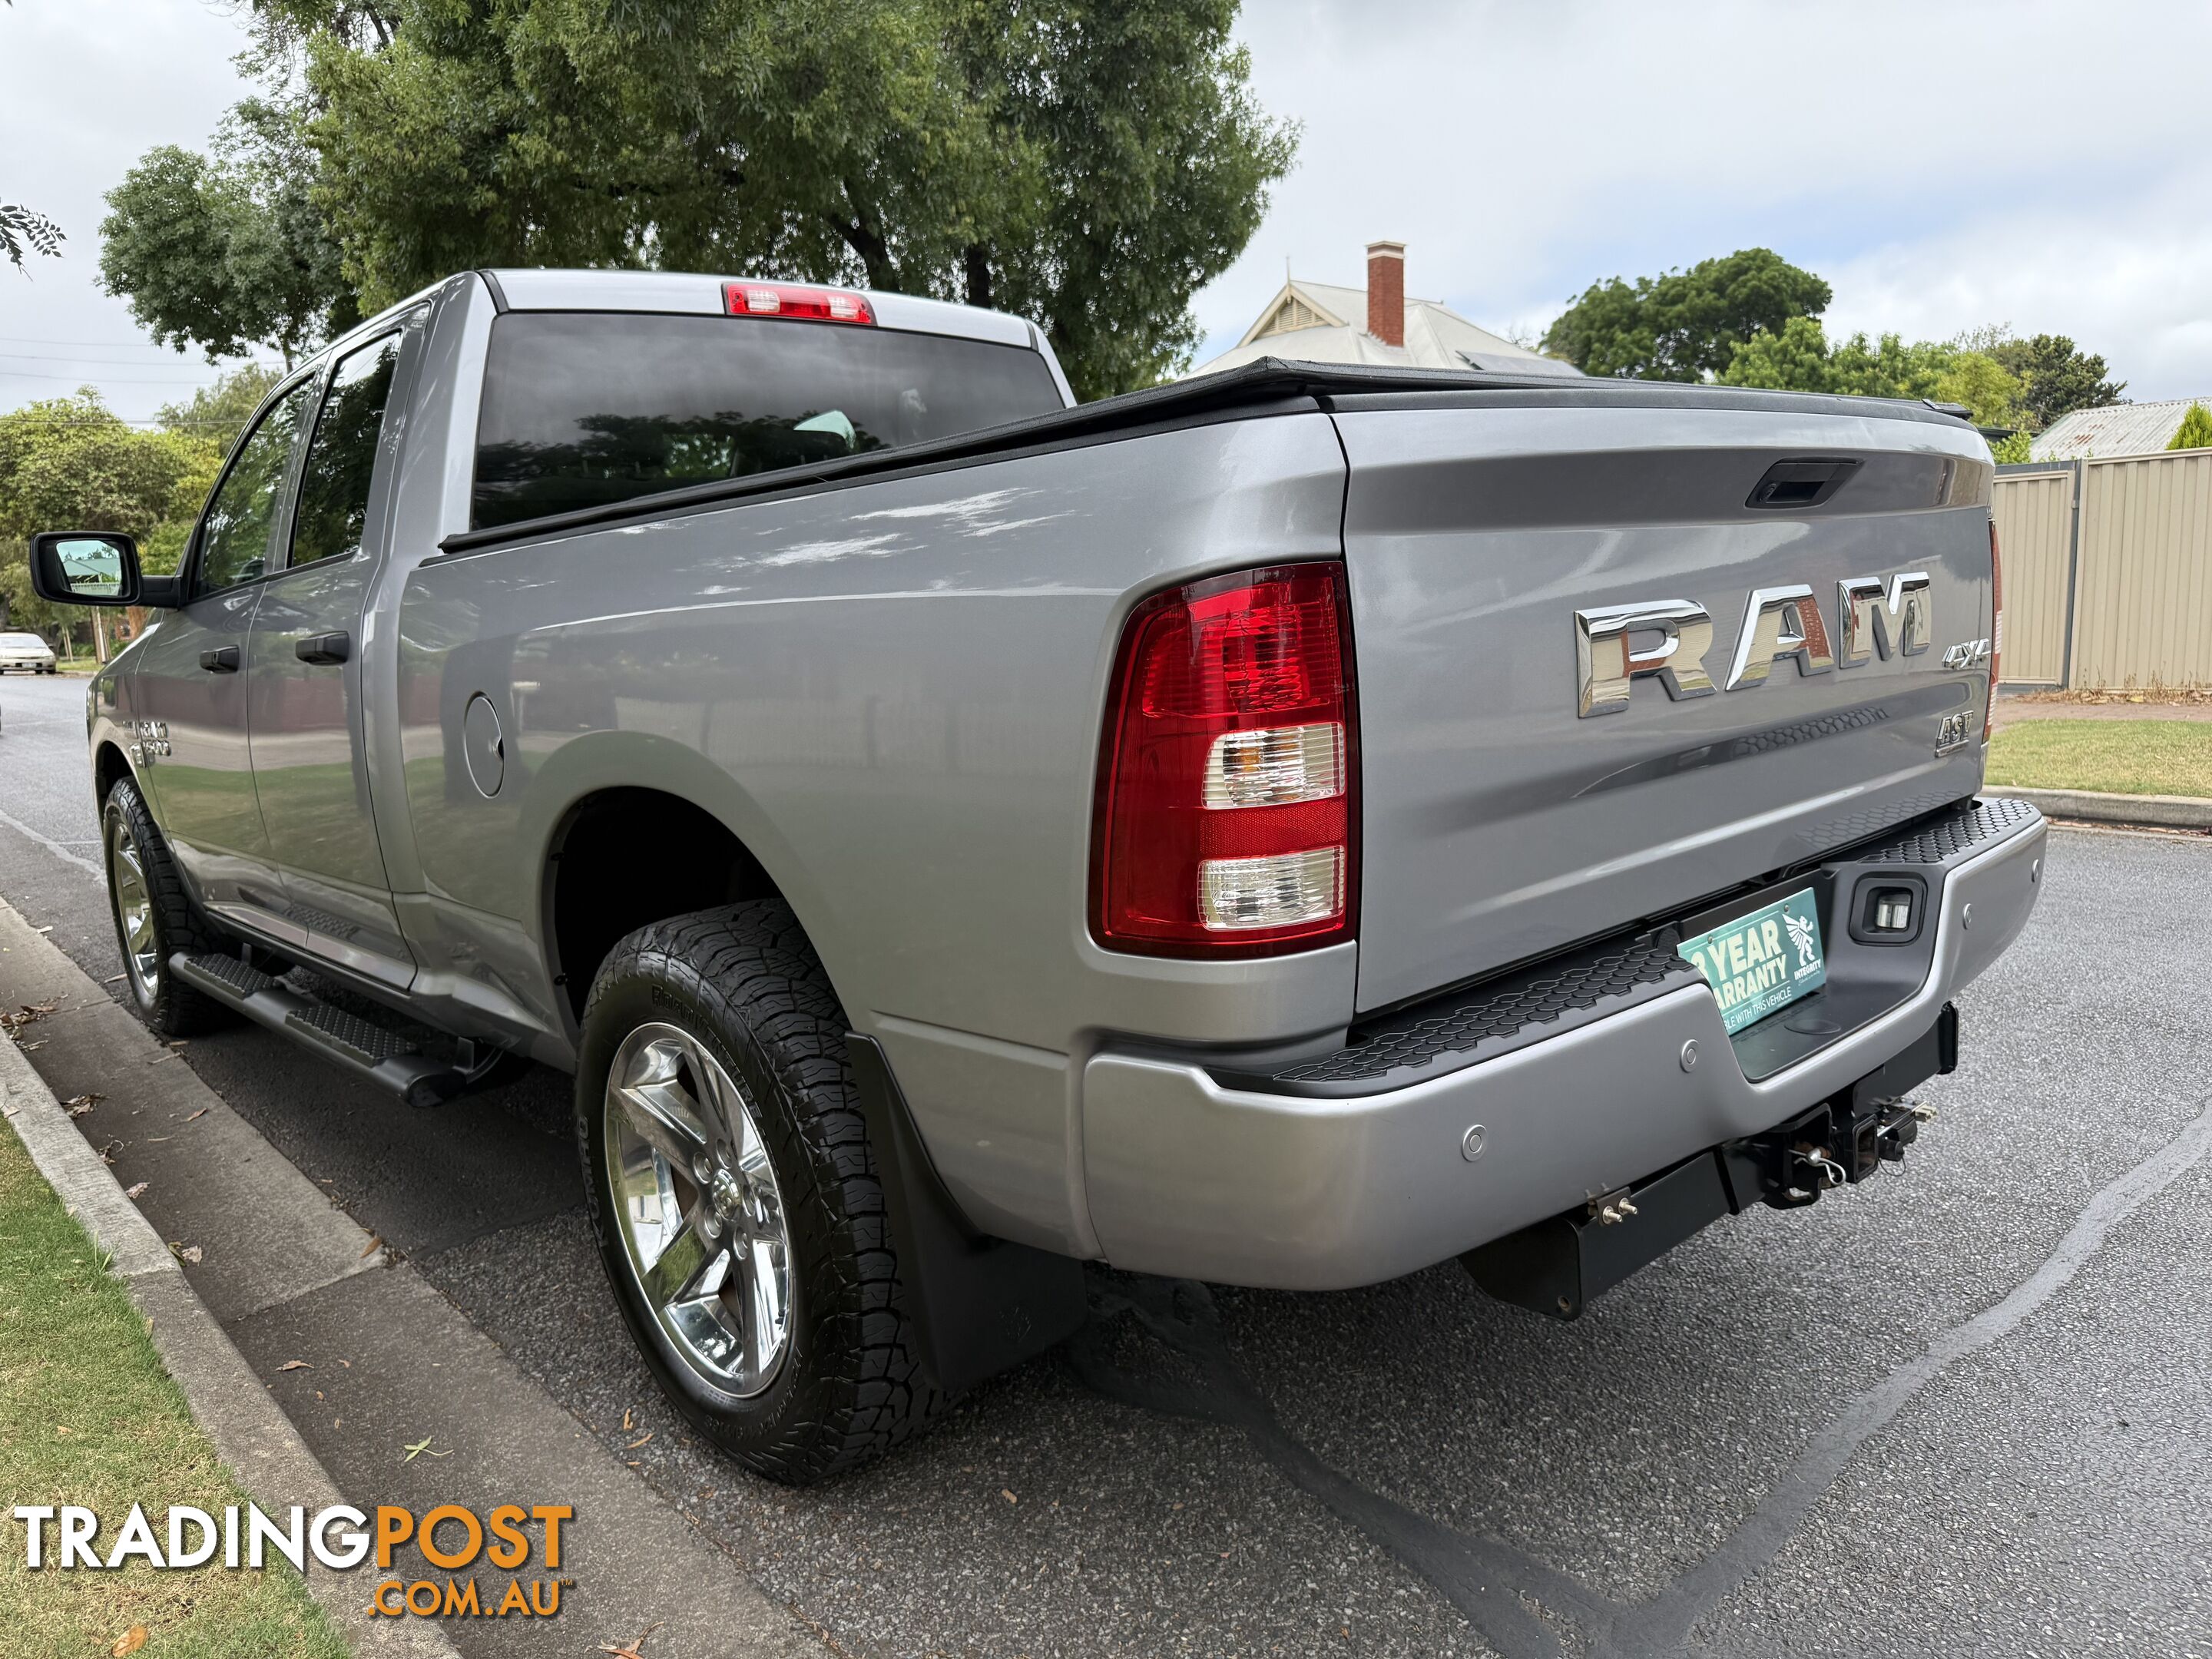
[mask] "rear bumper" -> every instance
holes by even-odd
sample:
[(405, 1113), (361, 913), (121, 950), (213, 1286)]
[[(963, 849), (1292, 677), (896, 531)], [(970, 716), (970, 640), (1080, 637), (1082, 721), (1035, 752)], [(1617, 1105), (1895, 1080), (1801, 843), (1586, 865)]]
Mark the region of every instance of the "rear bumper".
[[(1380, 1282), (1446, 1260), (1728, 1140), (1762, 1132), (1850, 1085), (1923, 1036), (1955, 993), (1984, 970), (2021, 931), (2036, 902), (2046, 832), (2040, 813), (2018, 803), (1990, 801), (1881, 848), (1825, 866), (1844, 885), (1874, 870), (1904, 870), (1926, 881), (1933, 939), (1925, 975), (1808, 1056), (1762, 1076), (1760, 1026), (1729, 1039), (1710, 989), (1675, 975), (1599, 987), (1575, 1012), (1537, 1006), (1540, 1024), (1503, 1037), (1480, 1020), (1467, 1064), (1438, 1072), (1433, 1055), (1398, 1087), (1386, 1075), (1368, 1092), (1285, 1092), (1282, 1079), (1243, 1081), (1199, 1059), (1102, 1051), (1087, 1062), (1082, 1088), (1086, 1190), (1092, 1220), (1107, 1259), (1118, 1268), (1282, 1289), (1333, 1289)], [(1469, 1130), (1480, 1125), (1479, 1157), (1463, 1155)], [(1696, 1042), (1697, 1063), (1684, 1066), (1685, 1044)]]

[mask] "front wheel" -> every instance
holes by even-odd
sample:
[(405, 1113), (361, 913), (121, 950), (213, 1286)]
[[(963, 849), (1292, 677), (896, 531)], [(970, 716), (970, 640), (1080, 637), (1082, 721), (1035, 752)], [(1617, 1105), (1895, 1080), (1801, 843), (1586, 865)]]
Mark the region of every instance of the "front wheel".
[(175, 977), (168, 960), (177, 951), (194, 954), (221, 948), (222, 937), (193, 905), (169, 851), (134, 782), (126, 777), (114, 783), (103, 808), (103, 843), (112, 912), (130, 993), (139, 1016), (155, 1031), (169, 1037), (189, 1036), (228, 1022), (228, 1010)]
[(843, 1012), (794, 915), (781, 901), (752, 901), (651, 925), (620, 940), (597, 974), (584, 1015), (575, 1117), (588, 1205), (611, 1283), (635, 1342), (662, 1389), (692, 1424), (753, 1471), (790, 1485), (811, 1484), (887, 1450), (927, 1423), (940, 1402), (919, 1374), (917, 1335), (901, 1308), (895, 1249), (847, 1057)]

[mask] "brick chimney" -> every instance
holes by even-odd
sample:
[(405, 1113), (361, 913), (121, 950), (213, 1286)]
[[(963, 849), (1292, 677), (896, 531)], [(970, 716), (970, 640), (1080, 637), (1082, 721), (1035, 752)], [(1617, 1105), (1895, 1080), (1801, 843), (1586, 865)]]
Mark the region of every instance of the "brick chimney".
[(1403, 347), (1405, 320), (1405, 244), (1394, 241), (1372, 241), (1367, 246), (1367, 332), (1387, 345)]

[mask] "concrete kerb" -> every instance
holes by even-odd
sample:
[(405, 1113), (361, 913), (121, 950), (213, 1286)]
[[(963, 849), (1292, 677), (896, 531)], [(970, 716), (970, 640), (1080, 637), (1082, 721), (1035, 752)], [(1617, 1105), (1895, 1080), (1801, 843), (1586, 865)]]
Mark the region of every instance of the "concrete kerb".
[[(297, 1504), (313, 1511), (344, 1502), (330, 1477), (189, 1284), (167, 1246), (131, 1201), (15, 1042), (0, 1039), (0, 1110), (43, 1175), (103, 1251), (149, 1324), (153, 1343), (197, 1419), (251, 1498), (274, 1516)], [(325, 1569), (309, 1555), (306, 1579), (310, 1592), (357, 1651), (420, 1659), (459, 1659), (442, 1630), (427, 1620), (373, 1617), (359, 1577)]]
[(1995, 786), (1988, 792), (2024, 800), (2036, 805), (2048, 817), (2105, 824), (2179, 830), (2212, 830), (2212, 799), (2158, 795), (2135, 795), (2073, 790), (2021, 788)]

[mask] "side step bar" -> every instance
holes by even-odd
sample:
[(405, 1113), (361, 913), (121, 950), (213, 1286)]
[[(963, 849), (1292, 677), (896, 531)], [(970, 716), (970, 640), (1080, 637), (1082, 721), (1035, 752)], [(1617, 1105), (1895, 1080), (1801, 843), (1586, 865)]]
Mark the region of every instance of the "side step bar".
[(422, 1054), (415, 1042), (350, 1013), (295, 992), (277, 979), (238, 957), (220, 953), (191, 956), (179, 951), (169, 958), (169, 967), (180, 981), (232, 1007), (248, 1018), (417, 1107), (434, 1107), (483, 1083), (507, 1056), (501, 1050), (464, 1040), (465, 1063), (457, 1066)]

